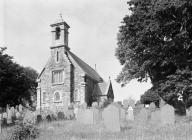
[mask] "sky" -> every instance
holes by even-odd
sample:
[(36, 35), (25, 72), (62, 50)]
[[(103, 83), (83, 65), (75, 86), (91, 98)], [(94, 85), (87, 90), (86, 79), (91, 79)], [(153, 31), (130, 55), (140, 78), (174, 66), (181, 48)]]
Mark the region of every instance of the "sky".
[(146, 83), (140, 83), (133, 79), (126, 87), (121, 87), (121, 85), (115, 81), (122, 68), (118, 60), (115, 56), (115, 50), (117, 47), (117, 34), (124, 16), (131, 13), (128, 9), (127, 0), (54, 0), (0, 0), (0, 46), (5, 46), (8, 48), (7, 53), (14, 57), (14, 61), (24, 66), (30, 66), (40, 73), (47, 61), (50, 55), (51, 37), (51, 29), (50, 25), (60, 18), (59, 14), (61, 13), (64, 20), (70, 25), (69, 34), (69, 46), (72, 52), (94, 68), (96, 63), (97, 72), (107, 81), (110, 78), (112, 82), (116, 102), (130, 97), (136, 100), (139, 100), (141, 94), (142, 94), (151, 87), (150, 80)]

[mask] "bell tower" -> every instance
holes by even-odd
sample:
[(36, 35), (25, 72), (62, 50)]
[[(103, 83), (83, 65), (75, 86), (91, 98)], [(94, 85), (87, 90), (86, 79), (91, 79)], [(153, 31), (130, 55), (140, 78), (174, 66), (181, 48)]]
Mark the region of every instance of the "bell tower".
[(67, 49), (69, 49), (68, 44), (68, 29), (71, 27), (64, 21), (63, 21), (62, 17), (61, 20), (60, 20), (55, 23), (50, 25), (52, 29), (51, 31), (52, 35), (52, 44), (51, 48), (64, 47)]

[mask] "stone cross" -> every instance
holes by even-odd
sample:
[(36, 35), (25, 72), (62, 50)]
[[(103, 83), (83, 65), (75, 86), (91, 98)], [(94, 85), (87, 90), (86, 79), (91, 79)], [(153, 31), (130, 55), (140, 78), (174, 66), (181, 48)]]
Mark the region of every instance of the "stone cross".
[(130, 120), (133, 121), (134, 119), (133, 109), (130, 105), (127, 111), (127, 113), (126, 120)]

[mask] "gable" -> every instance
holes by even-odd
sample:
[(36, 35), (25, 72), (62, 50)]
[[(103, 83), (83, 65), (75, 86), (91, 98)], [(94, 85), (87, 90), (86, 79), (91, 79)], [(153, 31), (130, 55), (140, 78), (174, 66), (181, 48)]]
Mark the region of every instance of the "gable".
[(71, 59), (73, 59), (83, 71), (85, 74), (86, 75), (92, 79), (98, 82), (102, 82), (103, 80), (97, 72), (86, 63), (74, 54), (72, 52), (68, 51), (68, 53)]

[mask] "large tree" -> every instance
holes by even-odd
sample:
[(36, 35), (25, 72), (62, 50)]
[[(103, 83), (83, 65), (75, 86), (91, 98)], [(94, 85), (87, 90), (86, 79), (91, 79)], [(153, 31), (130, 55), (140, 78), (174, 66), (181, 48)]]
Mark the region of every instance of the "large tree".
[(133, 79), (137, 79), (142, 82), (150, 79), (153, 85), (153, 88), (159, 95), (172, 104), (178, 96), (182, 95), (185, 105), (192, 93), (192, 0), (131, 0), (127, 3), (132, 14), (124, 16), (123, 22), (120, 28), (118, 35), (118, 47), (116, 50), (116, 55), (123, 67), (122, 71), (118, 76), (117, 81), (123, 85)]
[(14, 62), (12, 57), (5, 53), (6, 48), (0, 48), (0, 106), (6, 106), (6, 104), (15, 105), (22, 103), (26, 103), (27, 102), (31, 103), (31, 97), (35, 95), (36, 93), (35, 89), (37, 85), (36, 80), (38, 74), (37, 73), (34, 69), (27, 67), (20, 66), (20, 65)]

